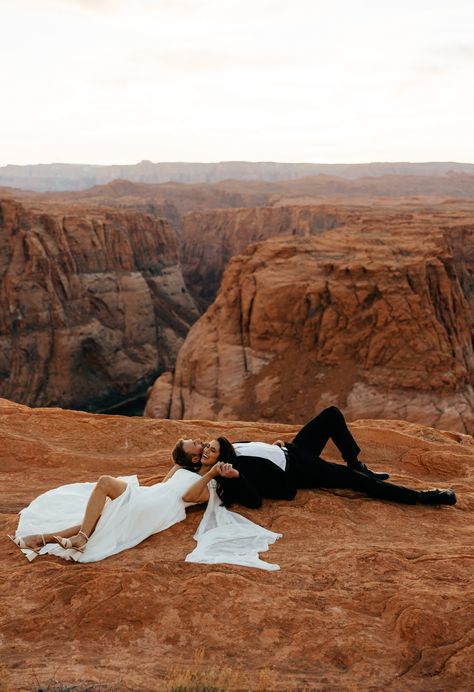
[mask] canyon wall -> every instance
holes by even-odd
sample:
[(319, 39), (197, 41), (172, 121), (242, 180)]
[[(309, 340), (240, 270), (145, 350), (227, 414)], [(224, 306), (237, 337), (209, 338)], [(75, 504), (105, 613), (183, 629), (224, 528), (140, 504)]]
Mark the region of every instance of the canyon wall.
[[(324, 230), (336, 228), (350, 218), (352, 212), (348, 209), (322, 205), (318, 206), (287, 206), (199, 211), (191, 212), (182, 216), (180, 243), (181, 262), (186, 283), (191, 293), (202, 306), (207, 307), (213, 301), (221, 282), (223, 272), (230, 259), (244, 250), (250, 243), (279, 235), (300, 236), (310, 236), (320, 233)], [(358, 217), (361, 212), (354, 212)]]
[(275, 201), (275, 206), (255, 208), (198, 210), (184, 215), (181, 220), (180, 250), (183, 273), (189, 290), (202, 307), (207, 307), (214, 299), (220, 284), (223, 272), (230, 258), (244, 250), (250, 243), (277, 236), (311, 237), (329, 229), (344, 228), (362, 236), (369, 232), (374, 237), (382, 228), (386, 237), (391, 234), (395, 243), (400, 235), (409, 232), (417, 233), (421, 240), (435, 231), (442, 231), (449, 235), (453, 232), (453, 243), (460, 242), (461, 254), (455, 251), (467, 270), (463, 274), (463, 281), (471, 281), (471, 295), (474, 250), (462, 241), (462, 233), (470, 234), (474, 225), (474, 205), (471, 201), (434, 204), (400, 199), (369, 205), (366, 200), (357, 204), (280, 204)]
[(186, 291), (179, 266), (175, 233), (169, 223), (152, 216), (131, 211), (92, 211), (77, 209), (69, 213), (51, 208), (46, 212), (30, 209), (11, 199), (0, 201), (0, 395), (27, 404), (37, 406), (57, 405), (95, 410), (111, 406), (142, 393), (163, 369), (171, 367), (185, 335), (198, 314), (194, 302)]
[(473, 226), (462, 224), (424, 234), (400, 224), (397, 235), (392, 227), (374, 224), (361, 227), (338, 226), (310, 237), (275, 238), (251, 246), (230, 261), (215, 302), (191, 329), (177, 359), (170, 402), (158, 401), (169, 388), (162, 388), (153, 405), (163, 411), (169, 403), (170, 417), (304, 422), (325, 405), (338, 404), (351, 419), (358, 417), (400, 418), (448, 429), (472, 432), (474, 423), (472, 273)]

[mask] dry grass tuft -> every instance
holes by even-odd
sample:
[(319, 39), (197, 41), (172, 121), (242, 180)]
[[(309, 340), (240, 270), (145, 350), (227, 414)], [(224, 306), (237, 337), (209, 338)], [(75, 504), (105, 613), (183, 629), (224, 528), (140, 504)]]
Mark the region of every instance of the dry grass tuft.
[(205, 652), (201, 649), (197, 649), (194, 655), (193, 665), (189, 667), (175, 667), (171, 669), (163, 682), (165, 692), (224, 692), (242, 690), (254, 690), (258, 692), (267, 692), (275, 687), (275, 674), (267, 668), (260, 671), (258, 678), (253, 684), (249, 681), (248, 676), (227, 666), (206, 666), (204, 660)]

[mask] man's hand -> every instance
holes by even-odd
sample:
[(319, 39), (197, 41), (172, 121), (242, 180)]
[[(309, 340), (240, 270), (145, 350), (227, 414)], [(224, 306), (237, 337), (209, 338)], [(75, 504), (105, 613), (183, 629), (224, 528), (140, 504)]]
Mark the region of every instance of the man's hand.
[(285, 444), (281, 439), (278, 439), (272, 444), (279, 446), (280, 448), (286, 445)]
[(221, 462), (217, 462), (213, 468), (214, 473), (214, 477), (218, 475), (225, 478), (237, 478), (240, 476), (239, 471), (232, 466), (232, 464), (228, 463)]

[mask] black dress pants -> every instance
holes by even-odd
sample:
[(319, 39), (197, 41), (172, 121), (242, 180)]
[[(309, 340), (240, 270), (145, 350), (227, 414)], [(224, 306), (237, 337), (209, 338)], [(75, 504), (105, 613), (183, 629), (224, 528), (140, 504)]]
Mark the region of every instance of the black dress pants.
[(293, 483), (299, 488), (312, 488), (316, 487), (353, 489), (374, 497), (406, 504), (415, 504), (418, 499), (418, 492), (409, 488), (373, 478), (341, 464), (331, 463), (320, 458), (320, 454), (330, 438), (340, 452), (343, 459), (348, 463), (357, 459), (360, 449), (349, 430), (343, 415), (337, 407), (328, 407), (303, 427), (291, 442), (287, 444), (288, 454), (288, 473)]

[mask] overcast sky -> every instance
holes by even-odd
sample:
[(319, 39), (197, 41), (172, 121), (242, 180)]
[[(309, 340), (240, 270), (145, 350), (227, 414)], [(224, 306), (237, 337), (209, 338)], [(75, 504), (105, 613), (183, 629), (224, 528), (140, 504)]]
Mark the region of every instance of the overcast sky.
[(155, 161), (188, 161), (257, 160), (327, 162), (410, 161), (474, 161), (474, 0), (4, 0), (0, 0), (0, 89), (0, 165), (55, 162), (134, 163), (146, 158)]

